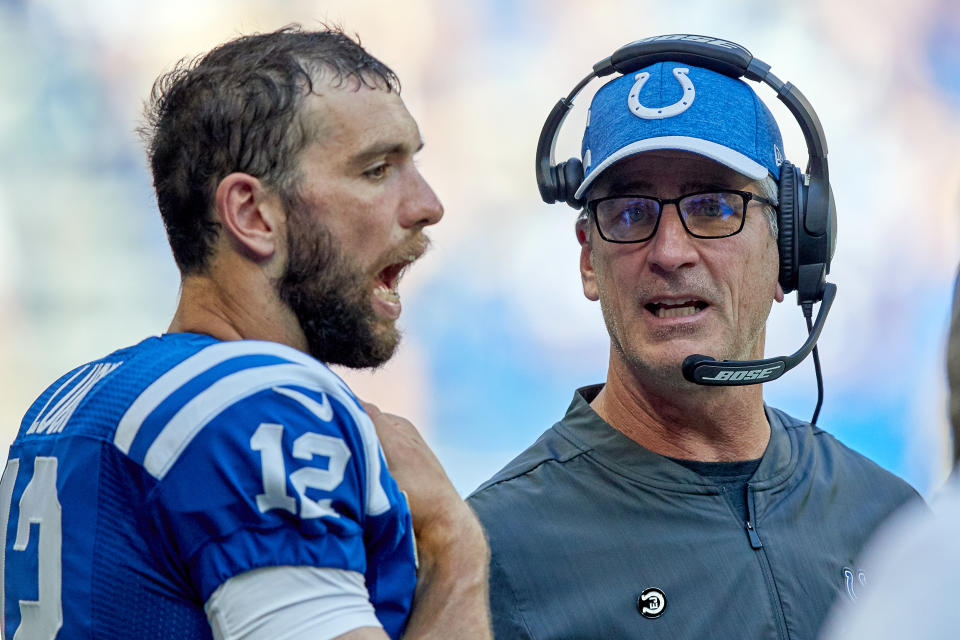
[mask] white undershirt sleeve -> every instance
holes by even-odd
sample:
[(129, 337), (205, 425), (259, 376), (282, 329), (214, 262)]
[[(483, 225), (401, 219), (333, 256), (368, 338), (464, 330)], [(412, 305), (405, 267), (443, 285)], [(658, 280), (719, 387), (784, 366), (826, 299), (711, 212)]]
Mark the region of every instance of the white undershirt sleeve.
[(252, 570), (235, 576), (224, 583), (211, 595), (204, 606), (215, 640), (329, 640), (359, 627), (382, 627), (370, 602), (363, 575), (354, 571), (303, 566), (280, 566)]

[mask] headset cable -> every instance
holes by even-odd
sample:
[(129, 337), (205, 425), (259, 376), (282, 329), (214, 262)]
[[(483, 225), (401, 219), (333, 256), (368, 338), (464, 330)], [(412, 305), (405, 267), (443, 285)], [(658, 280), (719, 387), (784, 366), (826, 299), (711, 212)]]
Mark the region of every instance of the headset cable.
[[(812, 352), (817, 383), (818, 395), (816, 407), (811, 420), (811, 425), (816, 425), (819, 414), (823, 403), (824, 393), (823, 381), (818, 349), (815, 345)], [(808, 330), (808, 334), (812, 332), (813, 328), (812, 321), (812, 311), (813, 303), (809, 302), (803, 302), (801, 306)]]

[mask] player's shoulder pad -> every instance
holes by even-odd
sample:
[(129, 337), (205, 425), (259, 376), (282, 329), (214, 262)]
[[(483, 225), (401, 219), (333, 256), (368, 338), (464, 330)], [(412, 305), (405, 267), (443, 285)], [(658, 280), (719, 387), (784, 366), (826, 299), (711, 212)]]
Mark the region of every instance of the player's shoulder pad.
[[(335, 405), (348, 413), (348, 421), (356, 425), (363, 440), (367, 459), (379, 460), (379, 445), (373, 425), (346, 384), (324, 364), (298, 350), (277, 343), (245, 340), (214, 343), (193, 353), (159, 376), (131, 403), (120, 420), (112, 442), (118, 449), (137, 461), (155, 478), (162, 479), (196, 435), (218, 415), (249, 397), (268, 389), (276, 391), (278, 401), (294, 401), (321, 419), (333, 409), (326, 396), (335, 400)], [(301, 390), (316, 392), (308, 395)]]

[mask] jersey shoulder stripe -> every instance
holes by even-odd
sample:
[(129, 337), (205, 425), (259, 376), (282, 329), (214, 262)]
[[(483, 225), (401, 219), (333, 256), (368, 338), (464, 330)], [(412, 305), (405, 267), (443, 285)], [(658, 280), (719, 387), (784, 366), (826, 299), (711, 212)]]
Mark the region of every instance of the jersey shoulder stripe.
[(140, 394), (123, 415), (114, 436), (114, 443), (123, 453), (129, 453), (132, 444), (147, 417), (166, 399), (185, 384), (202, 373), (220, 364), (237, 357), (249, 355), (269, 355), (278, 356), (297, 363), (297, 355), (301, 356), (304, 363), (308, 360), (317, 365), (317, 361), (287, 346), (274, 343), (253, 341), (226, 341), (215, 343), (202, 349), (184, 360), (159, 377)]
[[(194, 353), (156, 379), (130, 405), (121, 418), (114, 436), (114, 445), (128, 456), (142, 428), (163, 404), (193, 381), (219, 366), (223, 374), (205, 387), (178, 399), (180, 404), (146, 448), (142, 466), (157, 480), (162, 480), (184, 451), (202, 429), (232, 405), (266, 389), (272, 389), (298, 402), (322, 420), (327, 406), (332, 419), (333, 410), (325, 396), (330, 395), (349, 413), (350, 420), (360, 433), (366, 459), (367, 513), (375, 516), (390, 510), (390, 502), (379, 480), (381, 467), (379, 442), (372, 424), (345, 383), (326, 366), (308, 355), (287, 346), (264, 341), (233, 341), (214, 343)], [(231, 362), (250, 362), (249, 356), (273, 356), (275, 363), (258, 366), (241, 366), (236, 371), (222, 366)], [(321, 403), (288, 387), (302, 388), (321, 394)]]
[(328, 386), (315, 369), (298, 364), (280, 364), (244, 369), (221, 378), (183, 405), (162, 429), (147, 451), (144, 461), (144, 468), (158, 480), (162, 480), (180, 455), (202, 428), (231, 405), (260, 391), (283, 385), (295, 385), (322, 393), (328, 392)]

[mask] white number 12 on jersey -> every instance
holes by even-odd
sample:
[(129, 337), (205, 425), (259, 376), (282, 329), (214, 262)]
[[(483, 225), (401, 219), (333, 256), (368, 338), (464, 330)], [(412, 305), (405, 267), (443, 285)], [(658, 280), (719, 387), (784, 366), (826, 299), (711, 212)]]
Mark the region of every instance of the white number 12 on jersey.
[[(62, 625), (63, 618), (61, 593), (62, 581), (61, 547), (62, 539), (61, 505), (57, 493), (57, 459), (53, 457), (37, 457), (34, 461), (34, 474), (20, 497), (14, 551), (25, 551), (30, 541), (32, 523), (38, 525), (38, 601), (19, 600), (21, 619), (12, 640), (53, 640)], [(10, 519), (14, 488), (19, 469), (20, 460), (15, 458), (8, 461), (0, 485), (0, 575), (5, 579), (7, 527)], [(0, 631), (5, 627), (5, 584), (0, 590)]]
[[(340, 517), (331, 505), (332, 499), (313, 500), (306, 496), (307, 488), (331, 492), (342, 482), (346, 466), (352, 454), (343, 439), (311, 432), (307, 432), (299, 436), (293, 443), (293, 457), (308, 461), (317, 456), (325, 456), (329, 460), (327, 469), (306, 466), (290, 473), (289, 478), (301, 501), (300, 517), (305, 519), (321, 517)], [(251, 449), (260, 452), (262, 471), (263, 492), (256, 497), (258, 509), (263, 513), (276, 507), (296, 514), (296, 500), (287, 494), (285, 467), (282, 448), (283, 425), (262, 422), (250, 439)]]

